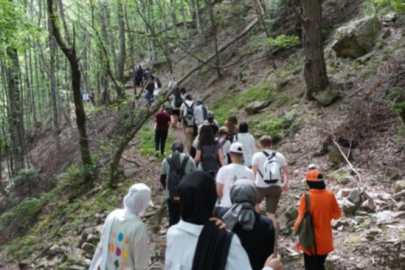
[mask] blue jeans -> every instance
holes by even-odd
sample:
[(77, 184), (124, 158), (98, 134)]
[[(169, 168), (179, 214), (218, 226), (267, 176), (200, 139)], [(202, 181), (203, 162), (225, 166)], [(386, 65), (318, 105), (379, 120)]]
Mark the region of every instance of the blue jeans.
[(153, 91), (149, 91), (148, 89), (147, 98), (148, 102), (148, 106), (151, 107), (153, 100)]

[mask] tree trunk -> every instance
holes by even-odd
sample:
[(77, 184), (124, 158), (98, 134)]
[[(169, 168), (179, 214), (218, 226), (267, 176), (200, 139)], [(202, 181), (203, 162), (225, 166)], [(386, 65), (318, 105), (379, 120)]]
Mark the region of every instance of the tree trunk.
[(211, 26), (212, 30), (212, 34), (214, 38), (214, 42), (216, 57), (216, 67), (218, 79), (222, 77), (221, 72), (220, 66), (220, 62), (218, 50), (218, 46), (217, 29), (217, 25), (216, 25), (210, 0), (205, 0)]
[(124, 19), (124, 14), (122, 0), (118, 0), (117, 7), (118, 26), (119, 30), (119, 52), (118, 69), (117, 78), (119, 82), (117, 86), (117, 94), (119, 98), (124, 98), (123, 87), (125, 83), (124, 73), (126, 56), (125, 30)]
[(18, 57), (17, 50), (13, 48), (9, 47), (7, 50), (7, 54), (11, 61), (12, 62), (11, 67), (7, 68), (8, 85), (10, 106), (9, 119), (12, 142), (12, 149), (13, 153), (14, 161), (13, 175), (18, 172), (25, 167), (24, 158), (24, 124), (22, 115), (20, 88), (20, 74)]
[(199, 0), (194, 0), (194, 3), (195, 7), (194, 5), (195, 10), (196, 22), (199, 35), (203, 33), (201, 25), (200, 10), (199, 4)]
[(83, 165), (87, 167), (85, 178), (86, 181), (91, 187), (93, 178), (90, 170), (92, 165), (88, 139), (87, 135), (86, 126), (86, 118), (81, 96), (81, 74), (79, 68), (79, 64), (77, 56), (75, 47), (68, 47), (63, 40), (56, 22), (56, 18), (53, 12), (53, 0), (47, 0), (48, 8), (48, 15), (51, 21), (53, 32), (54, 37), (63, 53), (64, 53), (66, 57), (69, 62), (71, 70), (71, 82), (72, 86), (76, 117), (76, 121), (78, 129), (80, 135), (80, 139), (79, 143), (82, 160)]
[(324, 50), (322, 34), (322, 0), (313, 1), (315, 0), (302, 0), (303, 9), (306, 17), (303, 22), (303, 43), (306, 57), (304, 71), (304, 76), (307, 89), (307, 99), (314, 100), (313, 94), (319, 92), (324, 91), (329, 84), (324, 57)]

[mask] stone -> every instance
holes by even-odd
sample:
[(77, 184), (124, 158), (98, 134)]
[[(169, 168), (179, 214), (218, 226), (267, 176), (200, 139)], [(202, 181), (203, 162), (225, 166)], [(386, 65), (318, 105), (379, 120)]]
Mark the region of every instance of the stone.
[(405, 197), (405, 190), (402, 191), (397, 193), (391, 196), (394, 200), (398, 200), (402, 198), (403, 197)]
[(126, 89), (131, 88), (135, 87), (134, 86), (134, 84), (133, 80), (130, 80), (126, 82), (125, 87)]
[(291, 122), (293, 122), (296, 118), (298, 114), (297, 108), (296, 110), (295, 108), (285, 114), (284, 117), (285, 120)]
[(345, 198), (342, 204), (342, 207), (345, 214), (349, 216), (352, 215), (353, 215), (357, 208), (356, 204), (355, 204), (350, 201), (346, 199)]
[(341, 189), (340, 191), (339, 189), (338, 195), (339, 197), (344, 198), (348, 197), (352, 190), (350, 189)]
[(18, 263), (19, 270), (20, 269), (25, 269), (30, 265), (30, 261), (26, 259), (21, 261)]
[(164, 269), (164, 264), (162, 264), (162, 263), (158, 261), (159, 262), (156, 262), (148, 269), (153, 270), (160, 270)]
[(313, 94), (313, 97), (323, 106), (328, 106), (330, 105), (340, 97), (340, 92), (336, 90), (323, 90), (325, 91), (318, 92)]
[[(335, 146), (329, 154), (329, 161), (335, 165), (339, 165), (346, 162), (345, 158), (344, 157), (341, 153), (338, 147)], [(350, 160), (351, 156), (350, 154), (349, 158), (348, 155), (349, 153), (349, 149), (342, 147), (341, 148), (342, 152), (344, 153), (346, 157), (348, 157)]]
[(365, 63), (372, 58), (375, 54), (375, 52), (374, 51), (370, 51), (372, 52), (368, 53), (365, 55), (359, 58), (357, 58), (357, 61), (361, 63)]
[(390, 13), (388, 14), (383, 17), (383, 21), (387, 23), (390, 23), (395, 22), (398, 18), (398, 14), (396, 13)]
[(100, 240), (100, 236), (96, 234), (90, 234), (87, 239), (86, 242), (93, 244), (98, 244), (98, 243)]
[(397, 193), (401, 192), (401, 191), (405, 190), (405, 180), (399, 180), (401, 181), (396, 181), (395, 183), (394, 192)]
[(384, 38), (384, 40), (389, 38), (390, 37), (392, 33), (390, 29), (387, 29), (384, 33), (382, 37), (383, 40)]
[(136, 175), (139, 170), (138, 168), (132, 168), (124, 170), (124, 176), (127, 178), (131, 177), (135, 175)]
[(332, 47), (332, 48), (336, 53), (338, 57), (348, 57), (357, 58), (362, 56), (372, 51), (374, 43), (382, 28), (382, 25), (380, 21), (377, 16), (367, 16), (359, 20), (353, 21), (344, 26), (337, 29), (335, 37), (335, 42)]
[(405, 211), (405, 202), (400, 202), (396, 204), (396, 206), (398, 209), (398, 211)]
[(344, 220), (338, 219), (340, 220), (333, 220), (332, 223), (332, 228), (337, 230), (339, 228), (347, 226), (345, 227), (347, 227), (351, 225), (351, 222), (348, 220)]
[(81, 236), (80, 245), (81, 245), (87, 240), (89, 235), (95, 233), (96, 233), (96, 232), (95, 228), (86, 228), (82, 231)]
[(353, 203), (357, 205), (360, 204), (361, 200), (361, 198), (359, 190), (355, 189), (353, 189), (350, 193), (347, 199)]
[(371, 198), (368, 199), (361, 204), (361, 208), (367, 210), (365, 211), (374, 212), (376, 208), (375, 205), (374, 200)]
[(60, 246), (56, 245), (54, 245), (47, 251), (47, 255), (51, 255), (52, 256), (64, 253), (64, 248), (63, 250)]
[(157, 158), (155, 157), (149, 157), (149, 159), (148, 160), (152, 162), (157, 160)]
[(88, 242), (84, 243), (81, 247), (81, 249), (88, 253), (94, 253), (96, 246), (90, 243), (86, 243)]
[(337, 266), (337, 262), (339, 261), (340, 257), (335, 255), (333, 256), (328, 256), (325, 263), (325, 269), (327, 270), (337, 270), (337, 268), (335, 269), (335, 266)]
[(246, 112), (250, 115), (258, 113), (261, 110), (269, 106), (271, 102), (272, 101), (268, 100), (266, 101), (256, 101), (248, 105), (245, 109)]

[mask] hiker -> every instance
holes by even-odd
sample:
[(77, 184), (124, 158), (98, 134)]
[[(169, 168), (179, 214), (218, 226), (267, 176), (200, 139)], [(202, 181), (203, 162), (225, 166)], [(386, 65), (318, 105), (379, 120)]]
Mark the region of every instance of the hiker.
[(179, 141), (177, 141), (172, 144), (172, 154), (165, 158), (162, 163), (162, 167), (161, 172), (160, 181), (165, 190), (166, 194), (169, 216), (169, 226), (175, 225), (179, 222), (180, 218), (180, 210), (179, 197), (176, 191), (178, 185), (183, 177), (187, 174), (193, 171), (197, 170), (196, 166), (192, 158), (184, 153), (184, 144)]
[(243, 153), (243, 145), (238, 142), (231, 144), (230, 151), (230, 157), (233, 163), (220, 168), (218, 172), (216, 180), (217, 184), (217, 194), (220, 201), (220, 207), (231, 207), (232, 205), (230, 197), (230, 191), (232, 186), (236, 180), (241, 179), (246, 179), (252, 181), (253, 184), (255, 180), (252, 170), (242, 165)]
[(302, 247), (302, 245), (298, 242), (296, 247), (304, 252), (304, 258), (305, 270), (324, 270), (325, 268), (324, 264), (329, 253), (334, 250), (331, 223), (332, 219), (338, 220), (342, 214), (333, 192), (326, 190), (326, 187), (324, 179), (320, 171), (315, 169), (309, 171), (306, 175), (306, 182), (309, 188), (309, 192), (305, 194), (302, 195), (299, 207), (299, 214), (293, 230), (297, 231), (301, 222), (306, 214), (307, 208), (306, 194), (309, 196), (309, 213), (310, 211), (313, 227), (313, 232), (315, 236), (315, 241), (312, 249), (308, 250)]
[(239, 126), (239, 133), (235, 136), (235, 140), (241, 143), (244, 147), (244, 160), (243, 165), (248, 167), (251, 168), (252, 166), (252, 158), (253, 156), (256, 152), (256, 147), (255, 138), (249, 133), (248, 132), (248, 124), (245, 122), (241, 122)]
[(161, 94), (162, 90), (162, 84), (159, 78), (158, 77), (154, 77), (154, 87), (155, 85), (154, 92), (154, 96)]
[(225, 163), (228, 164), (229, 164), (229, 152), (231, 144), (229, 140), (228, 139), (228, 128), (224, 126), (220, 128), (218, 132), (218, 141), (221, 147), (224, 158)]
[(185, 100), (186, 98), (187, 92), (185, 88), (183, 86), (181, 89), (180, 87), (180, 91), (182, 99)]
[(228, 135), (228, 139), (229, 139), (231, 143), (233, 143), (236, 135), (237, 135), (238, 131), (238, 121), (236, 117), (236, 116), (232, 116), (234, 115), (228, 117), (224, 124), (228, 129), (229, 134)]
[[(253, 155), (252, 162), (252, 169), (256, 179), (257, 195), (257, 200), (256, 211), (260, 214), (260, 204), (265, 197), (266, 199), (266, 212), (268, 217), (272, 219), (275, 228), (277, 229), (277, 223), (275, 215), (282, 191), (287, 191), (288, 184), (290, 179), (290, 173), (285, 159), (282, 154), (272, 150), (272, 138), (269, 136), (263, 136), (260, 140), (260, 144), (262, 151)], [(283, 183), (281, 178), (285, 181)]]
[(180, 117), (183, 118), (185, 118), (186, 117), (188, 113), (188, 109), (191, 109), (194, 115), (195, 104), (192, 100), (192, 96), (191, 94), (187, 94), (183, 103), (182, 104), (180, 108), (181, 113)]
[(151, 189), (141, 182), (132, 186), (123, 200), (124, 208), (115, 210), (108, 215), (104, 224), (103, 232), (90, 266), (90, 270), (102, 269), (134, 269), (145, 270), (149, 269), (150, 256), (149, 258), (148, 231), (146, 226), (142, 221), (140, 217), (149, 206), (153, 206), (151, 199)]
[(150, 76), (150, 70), (151, 69), (147, 68), (143, 71), (143, 77), (146, 82), (149, 78)]
[(230, 191), (230, 198), (233, 205), (229, 208), (217, 207), (214, 212), (214, 216), (222, 220), (226, 223), (228, 229), (235, 233), (240, 239), (242, 245), (247, 253), (253, 270), (261, 270), (267, 259), (274, 252), (275, 232), (272, 221), (267, 217), (255, 212), (256, 196), (256, 188), (253, 181), (242, 179), (239, 180), (235, 181)]
[[(181, 219), (179, 223), (169, 228), (167, 235), (167, 247), (165, 257), (165, 270), (218, 270), (222, 269), (227, 270), (252, 270), (246, 252), (242, 246), (238, 236), (217, 227), (215, 221), (212, 217), (217, 196), (215, 190), (215, 181), (211, 175), (205, 172), (199, 171), (195, 171), (186, 175), (178, 186), (178, 191), (180, 199), (180, 211)], [(279, 258), (274, 258), (270, 257), (267, 261), (263, 270), (281, 270), (282, 266)]]
[(208, 110), (206, 106), (204, 105), (202, 100), (200, 99), (198, 99), (196, 103), (196, 105), (194, 109), (194, 115), (196, 118), (196, 119), (198, 126), (202, 125), (207, 118), (208, 112)]
[(172, 103), (172, 127), (173, 129), (177, 128), (178, 121), (180, 116), (180, 108), (183, 102), (183, 100), (181, 96), (180, 90), (177, 86), (173, 92)]
[(183, 120), (184, 132), (186, 136), (186, 152), (189, 153), (191, 149), (192, 144), (195, 137), (196, 129), (197, 128), (196, 124), (196, 120), (193, 114), (193, 110), (192, 109), (188, 109), (187, 115)]
[(142, 81), (144, 71), (141, 66), (140, 64), (138, 68), (138, 69), (135, 70), (135, 85), (139, 87), (142, 87), (143, 86)]
[[(197, 146), (196, 157), (195, 155), (194, 161), (197, 165), (199, 162), (198, 169), (210, 173), (214, 178), (218, 171), (219, 167), (226, 165), (223, 157), (222, 150), (219, 143), (215, 139), (211, 127), (206, 125), (202, 125), (199, 134), (199, 140)], [(218, 165), (218, 158), (220, 163)]]
[[(203, 125), (200, 125), (197, 130), (197, 137), (196, 135), (193, 142), (189, 153), (191, 157), (195, 158), (197, 150), (197, 148), (199, 140), (199, 135), (201, 131), (201, 129)], [(200, 163), (196, 163), (197, 166)]]
[(156, 126), (155, 129), (155, 155), (159, 157), (159, 145), (160, 147), (160, 154), (164, 155), (165, 153), (165, 145), (168, 135), (168, 131), (170, 127), (171, 123), (171, 117), (169, 113), (168, 114), (169, 107), (165, 105), (162, 107), (161, 111), (156, 114), (155, 119)]
[(207, 119), (204, 121), (204, 125), (210, 125), (214, 133), (215, 138), (216, 137), (218, 133), (219, 128), (218, 123), (214, 118), (214, 116), (213, 112), (209, 111), (208, 111), (207, 115)]
[(150, 76), (148, 80), (147, 79), (147, 84), (145, 88), (147, 91), (145, 98), (146, 98), (148, 102), (148, 106), (151, 107), (153, 101), (155, 85), (154, 80), (154, 76)]

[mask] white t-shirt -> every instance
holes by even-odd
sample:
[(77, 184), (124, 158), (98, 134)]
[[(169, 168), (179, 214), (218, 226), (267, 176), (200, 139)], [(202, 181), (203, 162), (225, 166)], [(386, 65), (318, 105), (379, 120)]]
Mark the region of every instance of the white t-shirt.
[(220, 206), (223, 207), (231, 207), (232, 205), (230, 197), (230, 191), (233, 184), (236, 180), (242, 179), (246, 179), (254, 181), (254, 175), (251, 169), (239, 164), (232, 163), (223, 167), (221, 167), (217, 174), (216, 182), (223, 184), (223, 195), (221, 199)]
[[(259, 170), (262, 174), (264, 170), (264, 164), (266, 160), (266, 156), (263, 152), (259, 152), (255, 154), (254, 153), (252, 160), (252, 166), (257, 165), (258, 165), (258, 171), (256, 175), (256, 186), (259, 187), (268, 187), (273, 185), (280, 186), (282, 185), (281, 181), (275, 184), (270, 184), (270, 185), (264, 182), (262, 177), (259, 172)], [(287, 163), (284, 157), (281, 153), (276, 152), (276, 158), (280, 165), (280, 167), (287, 166)], [(265, 150), (268, 154), (272, 154), (273, 150)]]
[[(186, 100), (185, 100), (179, 109), (183, 111), (183, 117), (186, 117), (187, 116), (187, 112), (189, 106), (193, 111), (194, 113), (195, 103), (194, 101)], [(188, 107), (184, 104), (187, 103)]]
[(244, 163), (242, 164), (248, 167), (252, 166), (252, 158), (254, 154), (256, 151), (256, 146), (254, 136), (249, 133), (238, 133), (235, 137), (234, 143), (236, 141), (242, 144), (243, 146)]

